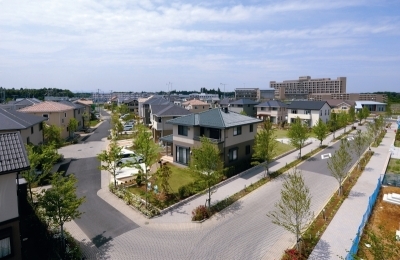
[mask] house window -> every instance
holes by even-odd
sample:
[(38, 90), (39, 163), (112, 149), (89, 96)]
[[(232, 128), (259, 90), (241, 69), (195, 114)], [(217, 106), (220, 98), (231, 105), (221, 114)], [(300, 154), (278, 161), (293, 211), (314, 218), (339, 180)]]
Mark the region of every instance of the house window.
[[(325, 110), (325, 115), (327, 115), (327, 110)], [(322, 111), (321, 112), (322, 114)]]
[(272, 111), (277, 111), (279, 109), (276, 107), (272, 107)]
[(304, 114), (311, 114), (311, 110), (304, 110)]
[(233, 149), (229, 149), (229, 161), (233, 161), (237, 160), (238, 156), (238, 148), (231, 148)]
[(249, 125), (250, 129), (250, 132), (253, 132), (253, 124), (251, 124)]
[(43, 129), (43, 123), (41, 123), (43, 122), (39, 123), (39, 131), (42, 131)]
[(322, 116), (322, 110), (320, 110), (320, 116)]
[(297, 114), (297, 110), (291, 110), (292, 115), (293, 114)]
[(61, 122), (64, 123), (64, 119), (61, 119)]
[(241, 135), (241, 126), (237, 126), (239, 127), (234, 127), (234, 136), (239, 135)]
[(346, 106), (342, 106), (341, 110), (342, 109), (343, 110), (347, 110), (347, 107)]
[(187, 164), (189, 163), (190, 155), (190, 148), (183, 147), (177, 146), (176, 147), (176, 161), (183, 164)]
[(195, 106), (194, 109), (197, 109), (197, 106)]
[(250, 154), (250, 145), (247, 145), (245, 149), (247, 149), (245, 151), (246, 155)]
[(0, 259), (11, 257), (12, 257), (13, 253), (12, 246), (12, 231), (11, 227), (1, 230), (0, 231)]
[(178, 135), (180, 135), (187, 136), (188, 134), (188, 128), (189, 127), (185, 126), (178, 125)]
[(67, 114), (65, 112), (64, 115), (65, 119), (67, 116)]
[(49, 118), (49, 115), (48, 114), (44, 114), (42, 115), (45, 119), (46, 117), (46, 122)]
[(261, 107), (261, 111), (265, 111), (265, 107)]
[(34, 129), (32, 125), (31, 130), (31, 134), (35, 133), (34, 132)]
[(158, 123), (161, 123), (162, 121), (161, 117), (158, 117)]
[(30, 144), (30, 137), (27, 137), (27, 144)]

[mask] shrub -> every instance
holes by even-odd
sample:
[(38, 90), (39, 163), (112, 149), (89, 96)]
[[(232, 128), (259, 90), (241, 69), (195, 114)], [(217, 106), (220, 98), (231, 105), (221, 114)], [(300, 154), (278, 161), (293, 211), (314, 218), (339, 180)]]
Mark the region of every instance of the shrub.
[(206, 206), (202, 205), (201, 205), (197, 207), (192, 211), (192, 221), (200, 221), (209, 218), (210, 214), (210, 212)]
[(299, 256), (299, 252), (297, 250), (293, 248), (294, 249), (286, 249), (284, 255), (282, 259), (287, 260), (299, 260), (300, 258)]
[(180, 199), (184, 199), (186, 197), (187, 193), (187, 187), (185, 186), (181, 186), (178, 190), (178, 194)]
[(143, 180), (142, 175), (143, 174), (138, 174), (136, 178), (136, 182), (138, 186), (141, 186)]

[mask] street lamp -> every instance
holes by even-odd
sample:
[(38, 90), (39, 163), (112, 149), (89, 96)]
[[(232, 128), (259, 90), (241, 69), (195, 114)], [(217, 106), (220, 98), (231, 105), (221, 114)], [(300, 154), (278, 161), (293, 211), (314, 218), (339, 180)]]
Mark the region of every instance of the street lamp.
[(225, 88), (226, 84), (222, 83), (219, 84), (224, 86), (224, 97), (222, 98), (225, 98)]

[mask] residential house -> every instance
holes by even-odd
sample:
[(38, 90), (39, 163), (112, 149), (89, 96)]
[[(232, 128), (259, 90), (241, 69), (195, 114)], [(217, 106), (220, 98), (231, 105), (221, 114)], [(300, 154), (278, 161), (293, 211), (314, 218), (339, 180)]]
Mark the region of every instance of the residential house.
[(334, 113), (348, 113), (351, 107), (355, 107), (355, 101), (349, 100), (331, 99), (327, 100), (326, 100), (331, 107), (331, 112)]
[(0, 133), (0, 259), (22, 259), (21, 250), (20, 223), (18, 189), (18, 174), (22, 171), (29, 170), (29, 163), (23, 141), (19, 132), (10, 132), (8, 133)]
[(230, 110), (237, 113), (244, 113), (249, 116), (255, 117), (257, 112), (255, 106), (259, 104), (259, 102), (254, 101), (250, 99), (240, 99), (229, 103), (229, 110)]
[(199, 100), (193, 99), (194, 100), (190, 100), (183, 103), (182, 104), (183, 107), (188, 110), (192, 113), (197, 113), (205, 111), (210, 109), (210, 104), (207, 103)]
[(123, 104), (127, 105), (128, 108), (130, 112), (134, 113), (134, 114), (138, 115), (139, 111), (138, 112), (138, 107), (139, 103), (138, 102), (138, 98), (130, 98), (125, 100), (124, 99)]
[(65, 139), (69, 136), (69, 132), (68, 125), (71, 118), (74, 118), (74, 108), (68, 105), (62, 103), (51, 101), (47, 101), (40, 103), (18, 110), (21, 112), (31, 114), (45, 118), (47, 124), (57, 126), (61, 128), (61, 138)]
[(68, 101), (59, 101), (59, 103), (61, 103), (71, 107), (74, 109), (74, 118), (77, 120), (78, 124), (76, 131), (82, 130), (84, 126), (84, 119), (83, 115), (85, 111), (86, 112), (86, 106), (79, 103), (75, 103)]
[(14, 101), (10, 101), (6, 104), (2, 104), (0, 107), (1, 108), (8, 110), (18, 110), (22, 108), (30, 106), (34, 104), (40, 103), (41, 101), (35, 98), (22, 98)]
[(173, 125), (173, 134), (160, 139), (172, 146), (173, 161), (181, 164), (188, 165), (192, 148), (201, 146), (200, 137), (207, 137), (220, 149), (221, 158), (225, 166), (229, 166), (237, 164), (244, 160), (250, 160), (253, 152), (254, 139), (257, 131), (257, 125), (261, 120), (230, 111), (226, 108), (215, 108), (204, 112), (187, 115), (167, 121), (168, 123)]
[(139, 116), (142, 120), (144, 125), (149, 125), (151, 124), (150, 117), (150, 105), (156, 105), (169, 104), (170, 102), (164, 98), (160, 96), (152, 96), (152, 97), (145, 99), (139, 99)]
[(371, 101), (355, 101), (355, 107), (356, 111), (360, 111), (363, 107), (367, 107), (368, 108), (370, 112), (382, 112), (386, 111), (386, 108), (387, 104), (379, 102)]
[(298, 117), (305, 123), (310, 127), (312, 127), (317, 124), (318, 120), (321, 119), (326, 123), (329, 120), (331, 107), (329, 105), (326, 101), (293, 101), (287, 106), (288, 114), (288, 123), (293, 123), (296, 119)]
[(219, 101), (219, 106), (222, 107), (229, 107), (231, 102), (233, 102), (236, 100), (228, 98), (225, 98)]
[(83, 99), (79, 99), (74, 101), (73, 102), (73, 103), (77, 103), (85, 106), (85, 111), (83, 112), (86, 112), (89, 116), (91, 113), (93, 102), (92, 100)]
[(186, 115), (191, 114), (191, 112), (184, 108), (171, 103), (163, 105), (150, 105), (150, 115), (152, 128), (153, 138), (154, 142), (158, 142), (161, 137), (172, 134), (172, 130), (173, 128), (171, 124), (167, 124), (166, 122), (171, 119)]
[(0, 133), (4, 133), (14, 131), (18, 131), (21, 135), (23, 142), (26, 144), (30, 143), (36, 145), (43, 143), (43, 126), (42, 122), (47, 120), (44, 117), (28, 114), (13, 110), (5, 110), (0, 108)]
[(280, 101), (275, 100), (271, 100), (262, 103), (255, 106), (257, 110), (257, 116), (258, 118), (264, 120), (262, 121), (268, 120), (274, 124), (279, 124), (286, 121), (287, 117), (287, 104), (284, 103)]

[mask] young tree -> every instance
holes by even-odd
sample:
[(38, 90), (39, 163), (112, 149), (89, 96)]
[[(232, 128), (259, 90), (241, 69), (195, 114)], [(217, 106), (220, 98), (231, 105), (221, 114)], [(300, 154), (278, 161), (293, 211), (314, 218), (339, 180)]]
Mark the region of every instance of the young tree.
[(353, 107), (352, 105), (349, 110), (348, 117), (349, 123), (352, 123), (354, 127), (354, 122), (356, 118), (355, 109), (354, 105)]
[(82, 115), (83, 121), (83, 127), (86, 128), (90, 126), (90, 115), (86, 112), (85, 111)]
[(61, 142), (61, 128), (54, 125), (52, 125), (44, 124), (43, 127), (44, 137), (44, 141), (46, 144), (50, 144), (53, 143), (58, 147), (60, 146)]
[(74, 132), (77, 130), (78, 126), (78, 122), (75, 118), (71, 118), (68, 124), (68, 128), (70, 137), (72, 137)]
[(218, 148), (206, 137), (201, 137), (201, 146), (192, 150), (192, 153), (189, 166), (191, 170), (195, 171), (207, 185), (208, 191), (208, 198), (207, 200), (209, 209), (211, 205), (212, 186), (217, 183), (218, 179), (222, 173), (223, 165)]
[(329, 118), (328, 124), (330, 132), (334, 133), (333, 134), (333, 139), (335, 139), (335, 133), (338, 128), (338, 117), (336, 113), (331, 113), (330, 116), (330, 120)]
[(358, 159), (358, 167), (360, 170), (360, 160), (363, 153), (366, 147), (367, 141), (366, 136), (361, 130), (357, 130), (356, 135), (355, 133), (353, 143), (351, 147)]
[(263, 163), (265, 171), (264, 177), (269, 176), (269, 164), (272, 160), (276, 154), (276, 151), (278, 143), (275, 139), (276, 138), (275, 134), (275, 130), (272, 125), (272, 123), (268, 120), (263, 122), (262, 129), (257, 134), (255, 140), (254, 147), (253, 145), (254, 152), (252, 157), (256, 160), (253, 164), (258, 164)]
[(121, 153), (122, 147), (119, 147), (115, 139), (113, 138), (110, 143), (108, 150), (104, 150), (99, 154), (97, 156), (98, 160), (101, 162), (100, 169), (100, 170), (104, 170), (109, 172), (113, 176), (114, 180), (114, 186), (115, 188), (117, 184), (116, 181), (116, 177), (117, 169), (121, 167), (119, 165), (118, 167), (118, 162), (122, 159), (122, 155)]
[(78, 209), (83, 202), (84, 202), (85, 198), (78, 198), (76, 194), (76, 186), (77, 180), (73, 174), (66, 176), (68, 177), (63, 177), (61, 173), (55, 173), (52, 179), (51, 183), (52, 187), (42, 192), (42, 193), (38, 198), (39, 206), (44, 210), (44, 214), (51, 224), (55, 225), (60, 227), (62, 243), (63, 249), (65, 249), (64, 230), (63, 229), (64, 223), (80, 217), (82, 213)]
[(346, 131), (346, 128), (348, 120), (348, 114), (345, 112), (340, 112), (338, 116), (338, 118), (339, 126), (344, 128), (344, 132), (343, 133), (347, 132)]
[(170, 193), (171, 188), (169, 184), (169, 179), (172, 173), (171, 168), (166, 165), (164, 165), (157, 170), (156, 175), (157, 180), (159, 180), (160, 181), (161, 191), (162, 192), (167, 195)]
[[(137, 124), (136, 129), (135, 136), (133, 142), (135, 150), (138, 155), (142, 156), (143, 160), (142, 160), (145, 165), (144, 169), (144, 173), (146, 181), (146, 207), (147, 209), (148, 197), (148, 187), (147, 183), (148, 179), (148, 170), (153, 164), (157, 162), (158, 157), (159, 153), (159, 145), (155, 144), (152, 138), (152, 133), (142, 124)], [(140, 168), (140, 166), (136, 166)]]
[(370, 109), (369, 111), (368, 107), (364, 106), (362, 109), (363, 120), (364, 118), (365, 120), (369, 117), (370, 113)]
[(361, 109), (360, 111), (359, 109), (356, 115), (358, 120), (359, 120), (359, 124), (362, 124), (362, 120), (364, 119), (364, 113), (362, 112), (365, 112)]
[(392, 102), (388, 101), (386, 106), (385, 115), (387, 119), (390, 119), (392, 116), (393, 111), (392, 113), (391, 103)]
[(339, 185), (339, 196), (343, 195), (342, 194), (342, 183), (346, 176), (348, 171), (348, 167), (351, 162), (351, 154), (348, 152), (349, 148), (350, 150), (348, 141), (346, 139), (342, 139), (341, 142), (339, 149), (333, 154), (331, 158), (329, 158), (327, 164), (330, 171), (333, 177), (338, 181)]
[(36, 180), (36, 170), (39, 165), (41, 160), (41, 156), (40, 153), (36, 152), (33, 145), (26, 145), (26, 148), (29, 161), (30, 165), (30, 169), (26, 171), (23, 172), (22, 175), (24, 177), (28, 184), (28, 189), (30, 197), (30, 201), (33, 206), (33, 199), (32, 186), (31, 188), (32, 183)]
[(40, 154), (40, 160), (39, 167), (42, 172), (38, 177), (38, 184), (42, 184), (43, 179), (44, 181), (50, 173), (54, 165), (60, 157), (57, 150), (55, 145), (53, 144), (49, 144), (51, 145), (43, 145), (36, 147), (37, 152)]
[(312, 129), (314, 133), (317, 137), (317, 138), (320, 142), (320, 146), (322, 146), (322, 143), (324, 139), (325, 139), (328, 134), (328, 128), (327, 124), (324, 123), (322, 119), (319, 119), (317, 123)]
[(305, 141), (309, 138), (308, 128), (306, 124), (302, 123), (302, 122), (299, 117), (297, 117), (294, 123), (292, 123), (288, 131), (288, 138), (290, 139), (290, 143), (299, 150), (299, 158), (301, 158), (301, 150), (304, 145)]
[(118, 108), (118, 112), (122, 115), (127, 114), (129, 113), (129, 109), (127, 105), (125, 104), (121, 104)]
[(282, 227), (288, 231), (296, 235), (296, 241), (299, 242), (302, 234), (309, 226), (314, 216), (311, 210), (311, 197), (309, 189), (306, 185), (301, 172), (294, 168), (292, 172), (287, 175), (282, 185), (280, 202), (275, 203), (275, 210), (268, 213), (267, 216), (273, 220), (271, 222)]

